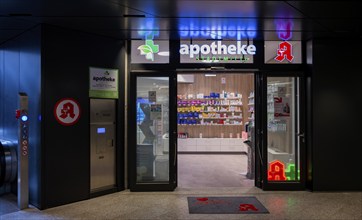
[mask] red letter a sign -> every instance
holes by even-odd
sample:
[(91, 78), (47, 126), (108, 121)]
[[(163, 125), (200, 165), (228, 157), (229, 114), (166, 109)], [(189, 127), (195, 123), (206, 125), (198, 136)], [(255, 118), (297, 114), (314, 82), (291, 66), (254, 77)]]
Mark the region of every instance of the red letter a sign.
[(290, 63), (294, 58), (294, 56), (292, 54), (292, 46), (289, 42), (285, 41), (279, 44), (279, 49), (277, 51), (277, 57), (275, 57), (275, 61), (276, 60), (280, 62), (284, 60), (286, 58)]

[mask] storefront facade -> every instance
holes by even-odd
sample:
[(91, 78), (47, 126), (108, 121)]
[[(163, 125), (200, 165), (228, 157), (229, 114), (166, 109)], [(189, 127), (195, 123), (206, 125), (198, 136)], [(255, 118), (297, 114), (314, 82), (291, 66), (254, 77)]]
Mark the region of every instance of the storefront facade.
[[(239, 98), (244, 97), (254, 98), (252, 103), (243, 103), (250, 106), (239, 114), (247, 117), (248, 112), (254, 111), (253, 121), (248, 122), (253, 133), (248, 136), (252, 139), (253, 151), (255, 155), (255, 186), (267, 190), (306, 190), (307, 162), (306, 154), (308, 133), (306, 127), (308, 123), (305, 109), (307, 109), (306, 96), (307, 92), (306, 83), (307, 76), (306, 64), (307, 56), (311, 56), (311, 51), (307, 51), (307, 42), (295, 41), (288, 27), (292, 25), (286, 21), (282, 29), (275, 33), (275, 41), (264, 41), (256, 37), (261, 34), (252, 31), (246, 32), (242, 36), (235, 33), (223, 33), (227, 39), (223, 39), (214, 32), (195, 32), (184, 30), (180, 32), (181, 40), (163, 41), (157, 41), (158, 33), (143, 33), (144, 40), (128, 41), (128, 74), (130, 81), (128, 107), (129, 116), (128, 126), (128, 132), (135, 135), (128, 135), (128, 146), (138, 146), (128, 148), (130, 189), (135, 191), (144, 190), (174, 190), (177, 186), (177, 171), (178, 135), (185, 130), (191, 129), (190, 124), (207, 127), (207, 129), (218, 129), (212, 124), (203, 124), (199, 121), (194, 121), (187, 117), (180, 122), (180, 113), (187, 112), (196, 114), (198, 119), (201, 111), (189, 110), (190, 103), (183, 104), (177, 92), (177, 76), (200, 74), (221, 74), (229, 73), (237, 75), (248, 73), (253, 74), (254, 89), (255, 93), (239, 94)], [(165, 179), (142, 179), (140, 166), (146, 166), (145, 149), (145, 140), (140, 136), (147, 136), (145, 129), (140, 131), (138, 127), (144, 122), (136, 115), (145, 112), (139, 108), (140, 103), (139, 99), (143, 99), (143, 103), (147, 103), (150, 107), (160, 105), (167, 109), (167, 116), (158, 122), (166, 124), (167, 128), (159, 131), (160, 139), (167, 133), (169, 137), (167, 154), (168, 172)], [(157, 97), (158, 89), (152, 87), (158, 77), (167, 81), (169, 92), (166, 103), (157, 102), (156, 98), (151, 98), (146, 94), (151, 92)], [(228, 91), (213, 91), (219, 96), (211, 97), (207, 94), (187, 94), (192, 96), (183, 98), (188, 102), (203, 102), (207, 100), (225, 100), (229, 97), (218, 95)], [(291, 104), (292, 113), (283, 114), (282, 105)], [(149, 80), (149, 91), (142, 91), (142, 81)], [(234, 139), (241, 138), (242, 134), (241, 130), (231, 135)], [(233, 130), (245, 126), (245, 122), (234, 124)], [(157, 149), (157, 136), (154, 143), (148, 142), (149, 147)], [(285, 149), (275, 149), (274, 143)], [(207, 104), (200, 104), (203, 109)], [(230, 126), (229, 122), (222, 123)], [(233, 98), (238, 97), (233, 94)], [(186, 106), (186, 110), (181, 107)]]
[[(315, 191), (338, 190), (360, 190), (361, 184), (357, 161), (359, 153), (357, 133), (360, 115), (357, 110), (358, 98), (350, 94), (358, 94), (359, 72), (358, 64), (360, 55), (358, 47), (351, 47), (348, 53), (338, 58), (339, 63), (335, 62), (335, 41), (326, 39), (320, 40), (302, 41), (289, 38), (276, 40), (269, 43), (258, 37), (254, 39), (231, 33), (228, 40), (196, 38), (185, 31), (179, 35), (185, 38), (158, 42), (155, 37), (152, 44), (146, 36), (136, 41), (124, 41), (46, 25), (42, 25), (1, 46), (1, 50), (1, 103), (2, 115), (12, 115), (17, 106), (16, 95), (20, 90), (31, 95), (29, 113), (30, 118), (29, 141), (35, 143), (29, 149), (29, 180), (30, 203), (44, 209), (127, 189), (134, 191), (174, 190), (177, 186), (177, 145), (178, 125), (177, 74), (217, 74), (226, 73), (239, 74), (254, 73), (255, 120), (253, 140), (255, 145), (255, 185), (265, 190), (310, 190)], [(166, 177), (158, 181), (136, 178), (140, 171), (137, 164), (146, 155), (137, 149), (137, 89), (142, 81), (148, 83), (155, 79), (161, 79), (168, 82), (167, 104), (169, 108), (167, 121), (168, 127), (167, 159), (165, 159), (168, 169)], [(1, 138), (16, 139), (16, 129), (10, 116), (1, 118)], [(112, 168), (111, 177), (104, 182), (93, 178), (98, 174), (97, 167), (91, 168), (95, 163)], [(158, 119), (158, 94), (149, 89), (147, 95), (150, 106)], [(283, 144), (284, 152), (288, 152), (284, 159), (272, 145), (278, 138), (287, 141), (291, 145)], [(337, 109), (336, 105), (349, 107), (350, 122), (345, 120), (346, 113)], [(349, 157), (341, 155), (341, 146), (349, 146)], [(77, 115), (76, 120), (62, 121), (61, 116), (73, 118), (70, 109)], [(152, 63), (160, 52), (167, 61)], [(105, 164), (98, 162), (108, 157), (108, 152), (115, 159)], [(112, 103), (96, 104), (105, 100)], [(69, 103), (79, 108), (69, 108)], [(361, 45), (356, 39), (353, 45)], [(98, 104), (108, 109), (97, 108)], [(110, 136), (103, 138), (110, 130)], [(271, 110), (268, 101), (273, 103)], [(220, 95), (222, 91), (213, 91)], [(168, 45), (168, 49), (160, 45)]]

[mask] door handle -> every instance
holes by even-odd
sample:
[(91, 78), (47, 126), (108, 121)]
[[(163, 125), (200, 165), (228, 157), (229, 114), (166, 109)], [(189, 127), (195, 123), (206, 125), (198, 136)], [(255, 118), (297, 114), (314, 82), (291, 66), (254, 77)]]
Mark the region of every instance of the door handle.
[(174, 165), (173, 163), (174, 167), (176, 166), (177, 156), (177, 142), (178, 138), (177, 140), (178, 136), (177, 138), (177, 132), (175, 131), (173, 131), (174, 137), (174, 142), (175, 140), (174, 145)]
[(297, 135), (300, 139), (301, 137), (301, 142), (304, 143), (305, 143), (305, 134), (303, 133), (297, 133)]
[(177, 156), (177, 145), (175, 141), (174, 146), (174, 168), (176, 166)]
[(305, 137), (305, 134), (303, 133), (297, 133), (297, 136), (303, 138)]

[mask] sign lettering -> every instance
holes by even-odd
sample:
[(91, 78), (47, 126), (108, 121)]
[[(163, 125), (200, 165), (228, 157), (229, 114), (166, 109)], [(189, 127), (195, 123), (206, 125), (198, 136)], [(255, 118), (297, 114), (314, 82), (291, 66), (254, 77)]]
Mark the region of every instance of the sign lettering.
[(256, 53), (256, 49), (255, 45), (250, 45), (242, 44), (241, 41), (237, 41), (236, 44), (237, 45), (233, 44), (226, 45), (221, 42), (222, 41), (217, 41), (217, 44), (214, 40), (210, 45), (206, 44), (201, 45), (195, 44), (181, 44), (180, 47), (180, 51), (179, 51), (181, 55), (189, 55), (190, 58), (198, 57), (200, 54), (205, 55), (210, 55), (214, 56), (223, 55), (255, 55)]

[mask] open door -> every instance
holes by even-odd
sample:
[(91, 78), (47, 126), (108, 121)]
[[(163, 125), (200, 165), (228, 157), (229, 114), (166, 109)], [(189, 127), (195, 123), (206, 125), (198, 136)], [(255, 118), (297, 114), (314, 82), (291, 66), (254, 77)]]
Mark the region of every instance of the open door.
[(260, 158), (260, 168), (261, 187), (265, 190), (292, 190), (305, 189), (306, 166), (305, 143), (306, 143), (305, 136), (305, 86), (304, 79), (301, 74), (286, 73), (280, 74), (263, 73), (259, 75), (260, 107), (259, 134)]
[(131, 191), (170, 191), (175, 189), (177, 177), (176, 160), (176, 147), (177, 149), (176, 128), (176, 78), (173, 73), (131, 73), (130, 123), (129, 136), (129, 179)]

